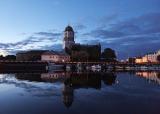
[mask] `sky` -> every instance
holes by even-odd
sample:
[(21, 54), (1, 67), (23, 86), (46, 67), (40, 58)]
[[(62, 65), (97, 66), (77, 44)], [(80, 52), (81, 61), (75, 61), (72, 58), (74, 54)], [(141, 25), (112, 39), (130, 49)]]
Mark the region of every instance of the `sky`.
[(29, 50), (38, 50), (36, 49), (45, 50), (61, 50), (62, 48), (63, 31), (67, 25), (71, 25), (75, 32), (75, 42), (83, 44), (94, 44), (101, 43), (102, 47), (102, 51), (105, 48), (111, 48), (115, 50), (117, 55), (119, 59), (124, 59), (128, 57), (136, 56), (140, 56), (146, 53), (154, 52), (160, 49), (160, 0), (0, 0), (0, 54), (6, 55), (9, 54), (15, 54), (20, 51)]

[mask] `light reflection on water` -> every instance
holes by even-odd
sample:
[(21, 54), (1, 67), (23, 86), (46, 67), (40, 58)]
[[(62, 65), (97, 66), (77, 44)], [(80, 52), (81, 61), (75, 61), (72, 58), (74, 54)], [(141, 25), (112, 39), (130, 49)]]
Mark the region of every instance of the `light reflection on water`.
[(107, 72), (103, 73), (101, 72), (97, 73), (93, 72), (64, 72), (42, 73), (24, 73), (4, 74), (0, 74), (0, 109), (0, 113), (5, 114), (36, 114), (34, 113), (43, 114), (47, 114), (60, 113), (64, 114), (68, 113), (72, 114), (76, 113), (78, 114), (91, 113), (95, 114), (99, 113), (106, 114), (106, 113), (119, 114), (123, 113), (124, 114), (137, 114), (141, 113), (146, 114), (159, 114), (160, 98), (160, 72), (148, 72)]

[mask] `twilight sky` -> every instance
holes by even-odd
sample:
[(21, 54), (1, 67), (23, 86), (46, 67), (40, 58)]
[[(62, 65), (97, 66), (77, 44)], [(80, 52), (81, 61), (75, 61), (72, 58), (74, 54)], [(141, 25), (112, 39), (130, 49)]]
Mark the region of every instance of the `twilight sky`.
[(150, 52), (157, 51), (160, 47), (160, 0), (0, 0), (0, 54), (14, 54), (18, 51), (34, 49), (42, 49), (57, 50), (61, 50), (63, 35), (64, 28), (69, 24), (73, 27), (76, 33), (76, 42), (84, 43), (93, 44), (101, 43), (103, 48), (109, 47), (114, 49), (120, 59), (122, 59), (131, 56), (136, 56), (144, 54)]

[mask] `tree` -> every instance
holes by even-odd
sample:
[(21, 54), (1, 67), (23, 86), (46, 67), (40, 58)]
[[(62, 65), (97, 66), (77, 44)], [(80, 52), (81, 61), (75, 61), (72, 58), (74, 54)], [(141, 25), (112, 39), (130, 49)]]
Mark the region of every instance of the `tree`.
[(5, 55), (5, 60), (16, 60), (16, 56), (14, 55), (7, 55), (6, 57)]
[(105, 60), (109, 62), (112, 62), (116, 60), (116, 56), (115, 51), (110, 48), (106, 48), (106, 50), (105, 48), (103, 53), (102, 51), (101, 57)]
[(4, 56), (2, 55), (0, 55), (0, 60), (4, 60)]

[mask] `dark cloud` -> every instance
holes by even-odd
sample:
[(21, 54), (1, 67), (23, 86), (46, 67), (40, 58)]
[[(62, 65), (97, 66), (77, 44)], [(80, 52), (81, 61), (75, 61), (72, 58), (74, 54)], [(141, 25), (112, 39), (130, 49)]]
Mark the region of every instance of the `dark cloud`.
[[(151, 34), (156, 33), (160, 33), (160, 22), (159, 24), (160, 17), (160, 13), (152, 13), (144, 15), (134, 18), (123, 21), (117, 22), (118, 23), (107, 25), (111, 27), (107, 28), (104, 28), (104, 27), (93, 30), (89, 33), (88, 33), (84, 35), (89, 35), (95, 37), (105, 38), (112, 37), (119, 37), (133, 35)], [(106, 25), (105, 21), (103, 21), (104, 23), (102, 24)]]
[(160, 22), (159, 24), (160, 17), (160, 13), (152, 13), (144, 15), (134, 18), (124, 21), (117, 23), (112, 25), (111, 30), (123, 32), (125, 32), (129, 35), (136, 34), (143, 34), (156, 33), (160, 32)]

